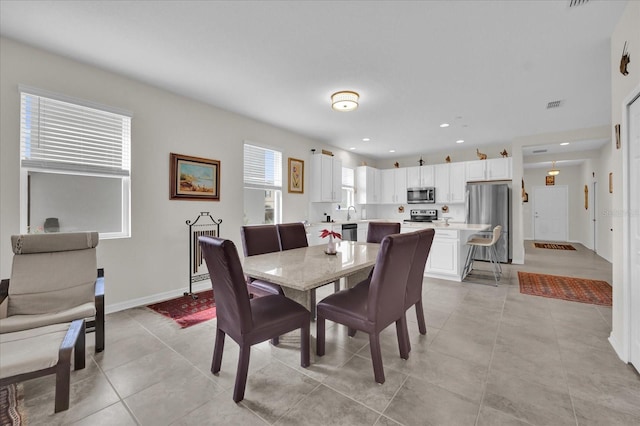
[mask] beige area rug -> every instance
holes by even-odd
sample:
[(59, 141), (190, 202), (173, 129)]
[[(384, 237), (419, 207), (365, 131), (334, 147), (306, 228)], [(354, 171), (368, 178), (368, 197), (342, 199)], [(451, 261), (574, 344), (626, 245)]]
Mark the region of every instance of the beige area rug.
[(24, 424), (26, 425), (24, 410), (24, 398), (23, 385), (21, 384), (13, 384), (6, 386), (0, 388), (0, 425), (5, 426), (16, 426)]

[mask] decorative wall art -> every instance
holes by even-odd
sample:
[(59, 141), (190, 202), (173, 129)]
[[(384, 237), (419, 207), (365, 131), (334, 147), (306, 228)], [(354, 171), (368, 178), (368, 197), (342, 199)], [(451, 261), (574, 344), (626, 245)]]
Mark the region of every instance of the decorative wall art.
[(616, 124), (615, 127), (615, 133), (616, 149), (620, 149), (621, 147), (621, 128), (620, 124)]
[(171, 153), (170, 154), (170, 199), (194, 200), (209, 201), (220, 201), (220, 161), (216, 160)]
[(546, 186), (551, 186), (555, 185), (555, 176), (546, 176), (546, 181), (545, 179)]
[(628, 65), (630, 62), (630, 54), (628, 53), (627, 44), (626, 40), (623, 49), (619, 68), (622, 75), (626, 76), (629, 74), (628, 69)]
[(293, 158), (288, 158), (288, 192), (293, 193), (304, 194), (304, 162), (305, 161)]
[(609, 193), (613, 193), (613, 176), (612, 178), (613, 173), (611, 171), (609, 174)]
[(588, 185), (584, 185), (584, 207), (586, 211), (588, 208), (588, 194), (589, 190), (588, 189)]

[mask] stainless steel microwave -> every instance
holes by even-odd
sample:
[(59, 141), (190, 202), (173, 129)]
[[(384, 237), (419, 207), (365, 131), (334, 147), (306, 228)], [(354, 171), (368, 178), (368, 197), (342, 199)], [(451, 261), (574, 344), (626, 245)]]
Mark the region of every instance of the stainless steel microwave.
[(422, 187), (420, 188), (407, 188), (407, 202), (410, 204), (430, 204), (435, 203), (435, 187)]

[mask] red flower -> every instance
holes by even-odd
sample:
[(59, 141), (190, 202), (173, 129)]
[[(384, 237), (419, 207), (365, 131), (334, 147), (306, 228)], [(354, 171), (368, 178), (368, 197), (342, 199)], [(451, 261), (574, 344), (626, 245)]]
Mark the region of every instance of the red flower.
[(323, 238), (328, 237), (326, 236), (331, 236), (335, 238), (341, 239), (342, 238), (340, 233), (335, 232), (327, 230), (328, 229), (323, 229), (321, 232), (320, 237)]

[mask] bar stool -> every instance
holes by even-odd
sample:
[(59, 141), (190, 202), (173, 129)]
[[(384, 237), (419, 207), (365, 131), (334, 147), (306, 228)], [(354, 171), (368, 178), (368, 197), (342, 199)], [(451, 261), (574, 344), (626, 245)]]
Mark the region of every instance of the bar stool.
[(498, 225), (493, 230), (492, 238), (483, 238), (479, 237), (470, 239), (466, 244), (470, 246), (463, 271), (463, 277), (470, 273), (473, 268), (474, 258), (476, 251), (478, 247), (487, 247), (489, 256), (489, 260), (492, 266), (492, 271), (496, 282), (495, 286), (497, 286), (502, 274), (502, 269), (498, 259), (496, 244), (500, 238), (501, 234), (502, 226)]

